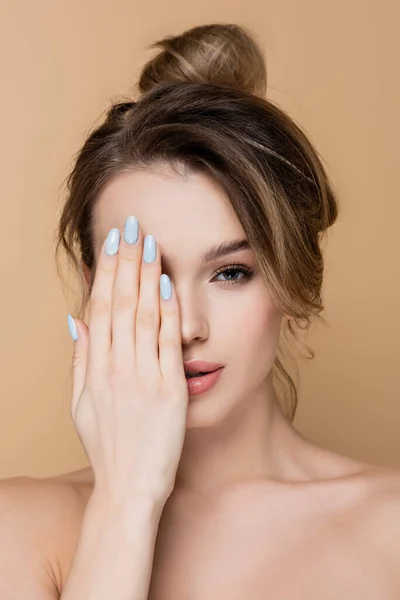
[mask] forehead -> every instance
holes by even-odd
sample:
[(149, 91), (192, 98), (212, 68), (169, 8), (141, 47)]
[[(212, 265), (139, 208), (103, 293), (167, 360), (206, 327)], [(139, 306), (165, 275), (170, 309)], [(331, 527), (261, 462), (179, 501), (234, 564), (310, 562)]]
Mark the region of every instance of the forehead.
[(94, 234), (96, 253), (112, 227), (118, 227), (122, 234), (127, 215), (135, 215), (138, 219), (143, 235), (152, 234), (160, 245), (161, 251), (173, 256), (183, 252), (197, 255), (212, 245), (222, 241), (246, 237), (243, 229), (224, 192), (217, 183), (203, 173), (190, 173), (184, 176), (166, 168), (154, 168), (120, 174), (103, 189), (98, 199), (94, 214)]

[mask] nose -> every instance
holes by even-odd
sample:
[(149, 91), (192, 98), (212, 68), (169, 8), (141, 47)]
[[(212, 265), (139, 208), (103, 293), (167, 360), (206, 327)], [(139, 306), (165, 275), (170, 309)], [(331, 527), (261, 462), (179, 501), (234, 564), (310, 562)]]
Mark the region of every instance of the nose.
[(198, 294), (192, 289), (181, 290), (176, 289), (180, 309), (181, 327), (181, 337), (183, 346), (187, 346), (192, 345), (194, 341), (203, 341), (207, 339), (208, 335), (208, 329), (207, 310), (205, 299)]

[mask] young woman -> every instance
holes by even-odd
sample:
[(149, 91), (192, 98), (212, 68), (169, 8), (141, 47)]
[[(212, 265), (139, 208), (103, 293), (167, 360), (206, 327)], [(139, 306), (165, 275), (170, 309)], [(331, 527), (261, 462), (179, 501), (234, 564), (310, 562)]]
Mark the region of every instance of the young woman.
[[(282, 334), (307, 328), (323, 309), (321, 294), (323, 259), (320, 246), (323, 233), (337, 220), (337, 200), (317, 153), (301, 129), (267, 98), (264, 56), (247, 30), (233, 25), (207, 25), (159, 41), (160, 52), (141, 72), (138, 101), (114, 104), (104, 123), (88, 136), (68, 181), (68, 197), (59, 222), (57, 251), (62, 246), (81, 276), (83, 295), (78, 315), (89, 305), (89, 323), (67, 316), (74, 343), (72, 417), (91, 467), (44, 480), (22, 477), (2, 481), (0, 492), (0, 595), (3, 600), (19, 598), (77, 600), (206, 600), (400, 599), (400, 471), (357, 461), (324, 449), (304, 438), (292, 425), (297, 401), (296, 389), (278, 356)], [(288, 384), (292, 403), (286, 412), (275, 382), (279, 373)]]

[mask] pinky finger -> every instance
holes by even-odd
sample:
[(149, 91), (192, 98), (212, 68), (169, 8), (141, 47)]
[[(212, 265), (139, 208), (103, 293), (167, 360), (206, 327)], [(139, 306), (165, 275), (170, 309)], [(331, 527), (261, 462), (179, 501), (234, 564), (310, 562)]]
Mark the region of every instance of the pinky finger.
[(78, 319), (73, 319), (68, 313), (68, 325), (71, 336), (74, 342), (73, 357), (73, 380), (72, 397), (70, 409), (71, 415), (75, 423), (75, 415), (77, 406), (84, 387), (86, 378), (87, 362), (89, 339), (88, 328), (83, 322)]
[(181, 338), (180, 313), (178, 301), (170, 279), (165, 273), (160, 276), (160, 322), (161, 320), (159, 335), (159, 362), (161, 375), (164, 380), (176, 381), (177, 376), (181, 375), (184, 381), (186, 381), (182, 355)]

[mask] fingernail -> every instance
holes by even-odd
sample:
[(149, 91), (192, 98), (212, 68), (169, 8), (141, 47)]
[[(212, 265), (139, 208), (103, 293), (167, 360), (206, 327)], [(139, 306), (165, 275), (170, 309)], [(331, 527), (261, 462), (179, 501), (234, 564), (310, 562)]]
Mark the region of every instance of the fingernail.
[(146, 235), (144, 242), (144, 253), (143, 258), (146, 263), (150, 263), (155, 261), (156, 257), (156, 247), (155, 238), (151, 235)]
[(114, 228), (109, 231), (107, 238), (105, 249), (106, 254), (110, 256), (113, 256), (117, 254), (119, 246), (120, 240), (120, 233), (118, 228)]
[(78, 337), (78, 334), (76, 324), (74, 320), (69, 313), (67, 316), (68, 322), (68, 326), (69, 332), (74, 342), (77, 341)]
[(139, 232), (138, 225), (138, 219), (134, 216), (128, 216), (125, 223), (124, 232), (124, 240), (127, 244), (131, 245), (136, 243), (138, 239)]
[(170, 279), (167, 274), (162, 274), (160, 277), (160, 289), (161, 297), (165, 300), (169, 300), (171, 297), (172, 293), (172, 289)]

